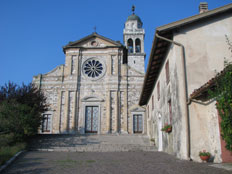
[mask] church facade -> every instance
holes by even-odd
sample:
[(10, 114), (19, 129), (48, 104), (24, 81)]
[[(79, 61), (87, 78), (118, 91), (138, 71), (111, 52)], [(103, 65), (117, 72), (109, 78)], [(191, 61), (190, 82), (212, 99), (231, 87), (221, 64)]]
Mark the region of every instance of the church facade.
[(110, 133), (127, 133), (131, 134), (136, 133), (146, 133), (146, 119), (144, 114), (145, 109), (137, 105), (144, 78), (144, 61), (145, 57), (144, 48), (144, 39), (145, 33), (143, 28), (141, 19), (133, 13), (127, 19), (123, 33), (124, 39), (124, 45), (100, 35), (95, 32), (75, 42), (69, 42), (63, 49), (65, 56), (65, 64), (58, 66), (51, 71), (45, 74), (40, 74), (33, 77), (33, 82), (46, 95), (49, 108), (47, 112), (43, 114), (43, 123), (41, 129), (41, 133), (52, 133), (56, 134), (71, 133), (78, 133), (82, 134), (89, 133), (105, 134)]

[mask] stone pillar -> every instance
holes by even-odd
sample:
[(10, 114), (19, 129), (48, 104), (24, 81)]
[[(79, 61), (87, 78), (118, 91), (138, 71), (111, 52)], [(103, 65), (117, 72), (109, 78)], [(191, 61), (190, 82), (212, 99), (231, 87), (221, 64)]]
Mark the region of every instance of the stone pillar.
[(80, 63), (81, 65), (81, 53), (80, 51), (82, 50), (77, 50), (80, 52), (77, 55), (76, 66), (75, 64), (77, 79), (76, 86), (77, 84), (76, 88), (75, 101), (74, 99), (75, 103), (75, 124), (74, 122), (75, 126), (75, 130), (80, 133), (79, 125), (80, 127), (81, 123), (79, 122), (80, 114), (79, 106), (80, 104), (80, 96), (79, 89), (80, 91), (78, 84), (79, 86), (79, 80), (81, 67)]
[(111, 115), (110, 108), (111, 110), (110, 106), (111, 108), (110, 104), (111, 100), (110, 95), (110, 89), (107, 93), (106, 98), (106, 129), (108, 130), (106, 130), (109, 134), (110, 132), (110, 125), (111, 127), (110, 120)]
[(79, 123), (78, 124), (79, 112), (79, 93), (77, 90), (75, 93), (75, 97), (74, 101), (75, 105), (74, 112), (74, 130), (77, 131), (78, 131), (78, 127)]
[(124, 122), (123, 129), (127, 134), (128, 132), (128, 91), (126, 90), (124, 94), (124, 103), (125, 107), (123, 108), (125, 108), (123, 122)]
[(119, 61), (118, 63), (119, 56), (117, 54), (115, 62), (115, 72), (118, 77), (119, 75)]
[(68, 54), (66, 54), (66, 60), (65, 65), (66, 63), (66, 69), (64, 73), (64, 75), (70, 75), (71, 73), (71, 62), (72, 56)]
[(79, 53), (76, 57), (76, 62), (74, 66), (74, 67), (76, 70), (77, 78), (79, 74)]
[(76, 129), (76, 121), (77, 111), (76, 113), (77, 107), (76, 109), (77, 103), (76, 105), (77, 99), (77, 91), (74, 91), (74, 101), (73, 106), (74, 106), (73, 110), (71, 114), (73, 115), (72, 120), (72, 125), (70, 125), (72, 130), (75, 131)]
[(136, 49), (135, 46), (135, 39), (131, 39), (133, 40), (133, 52), (134, 54)]
[(62, 131), (64, 131), (64, 133), (68, 131), (68, 123), (69, 125), (68, 121), (69, 117), (68, 119), (68, 110), (69, 106), (68, 108), (69, 104), (69, 91), (66, 91), (65, 94), (65, 102), (66, 100), (64, 107), (64, 123), (63, 124), (64, 126)]
[(107, 69), (107, 74), (109, 77), (112, 73), (112, 55), (107, 56), (109, 57), (107, 61), (107, 66), (108, 64)]
[(141, 45), (141, 53), (144, 53), (144, 36), (142, 36)]
[(61, 109), (61, 96), (62, 98), (61, 93), (63, 92), (59, 91), (58, 92), (58, 99), (57, 104), (58, 106), (56, 111), (57, 115), (55, 122), (56, 124), (56, 128), (55, 128), (58, 134), (58, 131), (60, 133), (61, 132), (60, 127), (61, 122), (60, 124)]
[(119, 106), (118, 108), (119, 104), (119, 95), (117, 95), (121, 93), (117, 91), (116, 90), (115, 97), (116, 101), (115, 102), (115, 132), (118, 132), (119, 130), (119, 123), (118, 125), (119, 117)]

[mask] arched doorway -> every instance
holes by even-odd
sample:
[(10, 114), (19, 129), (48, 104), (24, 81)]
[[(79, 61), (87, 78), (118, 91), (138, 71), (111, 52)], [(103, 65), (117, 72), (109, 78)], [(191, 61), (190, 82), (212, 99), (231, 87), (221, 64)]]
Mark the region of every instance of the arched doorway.
[(162, 118), (160, 112), (158, 115), (158, 151), (163, 151), (163, 146), (162, 133), (161, 128), (162, 130)]

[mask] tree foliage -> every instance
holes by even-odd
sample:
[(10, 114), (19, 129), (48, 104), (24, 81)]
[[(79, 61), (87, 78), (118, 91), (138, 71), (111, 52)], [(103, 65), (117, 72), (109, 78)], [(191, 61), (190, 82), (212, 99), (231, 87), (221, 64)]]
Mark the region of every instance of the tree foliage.
[(221, 119), (221, 134), (226, 143), (226, 148), (231, 151), (232, 151), (232, 65), (229, 65), (226, 70), (226, 71), (221, 78), (218, 79), (217, 82), (216, 88), (213, 92), (213, 94), (216, 98), (217, 104), (216, 102), (216, 106), (219, 112)]
[[(216, 106), (220, 115), (221, 119), (221, 124), (220, 122), (221, 128), (221, 135), (224, 140), (225, 140), (226, 144), (226, 148), (230, 151), (232, 151), (232, 64), (229, 62), (225, 62), (225, 68), (222, 74), (216, 78), (216, 85), (214, 89), (209, 91), (211, 95), (211, 97), (213, 97), (217, 100)], [(232, 44), (229, 40), (227, 36), (226, 35), (226, 40), (228, 45), (231, 52), (232, 54)]]
[(19, 139), (23, 138), (23, 139), (36, 134), (42, 120), (41, 114), (47, 110), (47, 107), (45, 103), (46, 99), (42, 92), (41, 92), (32, 84), (19, 86), (13, 83), (9, 82), (0, 88), (0, 132), (8, 132), (13, 133), (16, 138)]

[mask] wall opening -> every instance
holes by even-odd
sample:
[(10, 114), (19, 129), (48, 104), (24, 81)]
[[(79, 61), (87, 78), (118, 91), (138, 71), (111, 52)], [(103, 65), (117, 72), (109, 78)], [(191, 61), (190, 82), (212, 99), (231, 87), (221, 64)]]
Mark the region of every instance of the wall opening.
[(128, 49), (128, 51), (129, 53), (133, 53), (133, 40), (132, 39), (128, 39), (127, 45)]
[(140, 53), (141, 51), (141, 43), (140, 39), (137, 38), (135, 41), (135, 46), (136, 50), (135, 48), (136, 53)]

